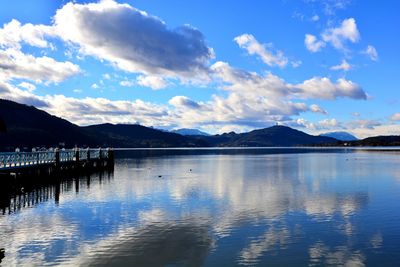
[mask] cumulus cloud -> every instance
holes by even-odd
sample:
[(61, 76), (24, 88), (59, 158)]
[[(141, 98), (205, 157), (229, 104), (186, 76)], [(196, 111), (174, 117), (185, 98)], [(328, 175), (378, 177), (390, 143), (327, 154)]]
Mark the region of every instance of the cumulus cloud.
[(130, 80), (124, 80), (119, 82), (120, 86), (127, 87), (131, 87), (135, 85), (135, 82)]
[(333, 70), (338, 70), (347, 71), (351, 69), (352, 67), (344, 58), (341, 63), (341, 64), (336, 65), (331, 67), (330, 69)]
[(317, 41), (317, 37), (311, 34), (307, 34), (306, 33), (304, 42), (307, 49), (311, 52), (317, 52), (321, 50), (326, 45), (325, 42), (318, 40)]
[(185, 96), (175, 96), (169, 100), (169, 103), (174, 106), (180, 108), (180, 107), (194, 109), (198, 109), (200, 108), (200, 104), (192, 100)]
[[(263, 76), (232, 67), (228, 64), (224, 62), (217, 62), (211, 68), (216, 78), (220, 80), (221, 88), (228, 92), (228, 96), (214, 95), (210, 101), (206, 102), (197, 102), (182, 96), (176, 97), (170, 100), (170, 104), (176, 108), (175, 112), (183, 121), (189, 123), (195, 121), (204, 126), (209, 124), (220, 125), (229, 125), (230, 129), (242, 129), (244, 125), (252, 127), (263, 127), (274, 124), (277, 122), (287, 122), (292, 120), (290, 116), (296, 116), (304, 112), (310, 111), (316, 113), (326, 114), (327, 112), (319, 106), (314, 104), (308, 106), (305, 102), (293, 101), (296, 99), (335, 99), (339, 97), (346, 97), (358, 99), (365, 99), (365, 94), (359, 86), (349, 81), (340, 78), (336, 83), (331, 82), (328, 78), (313, 78), (300, 84), (290, 84), (278, 77), (269, 73)], [(235, 125), (238, 127), (231, 127)]]
[(346, 97), (356, 99), (366, 99), (366, 94), (360, 86), (353, 82), (342, 78), (337, 80), (336, 83), (332, 82), (329, 78), (323, 77), (314, 77), (299, 84), (291, 84), (272, 74), (268, 73), (264, 76), (254, 73), (234, 68), (224, 62), (217, 62), (211, 67), (216, 76), (226, 83), (223, 88), (230, 91), (241, 92), (248, 94), (255, 94), (255, 97), (267, 97), (273, 99), (281, 98), (285, 97), (295, 99), (322, 99), (333, 100), (340, 97)]
[(330, 131), (338, 129), (343, 129), (343, 125), (334, 118), (326, 119), (314, 122), (311, 122), (303, 118), (298, 118), (298, 119), (287, 122), (288, 126), (297, 127), (303, 127), (309, 130), (314, 133), (317, 133), (323, 131)]
[(327, 43), (331, 44), (333, 47), (339, 50), (346, 50), (345, 43), (349, 41), (353, 43), (357, 43), (360, 39), (360, 34), (357, 27), (356, 22), (354, 18), (350, 18), (343, 20), (340, 26), (326, 29), (321, 35), (321, 41), (315, 36), (311, 34), (305, 34), (305, 44), (307, 49), (312, 52), (317, 52), (321, 50)]
[(311, 104), (313, 105), (310, 105), (310, 111), (314, 112), (315, 113), (327, 114), (327, 111), (322, 108), (319, 106), (315, 104)]
[(318, 124), (320, 127), (329, 129), (332, 128), (337, 127), (338, 125), (338, 121), (334, 118), (330, 118), (332, 119), (327, 119), (319, 121)]
[(18, 86), (27, 90), (31, 92), (33, 92), (36, 88), (36, 86), (30, 83), (26, 82), (22, 82), (18, 84)]
[(313, 98), (320, 99), (333, 100), (340, 97), (345, 97), (355, 99), (360, 99), (367, 100), (367, 95), (359, 85), (351, 81), (347, 80), (343, 78), (338, 79), (336, 83), (333, 83), (329, 78), (323, 77), (314, 77), (300, 84), (289, 86), (294, 90), (294, 94), (300, 98)]
[(119, 68), (126, 71), (151, 75), (165, 75), (175, 77), (207, 76), (207, 63), (213, 56), (213, 50), (207, 46), (203, 34), (198, 30), (188, 25), (184, 25), (174, 29), (169, 29), (163, 21), (156, 17), (150, 15), (127, 4), (120, 4), (109, 0), (96, 3), (80, 4), (70, 2), (57, 11), (54, 20), (55, 29), (63, 40), (78, 46), (82, 54), (91, 55), (103, 60), (109, 61)]
[(161, 77), (160, 76), (148, 75), (139, 75), (137, 78), (137, 84), (141, 86), (148, 87), (149, 87), (155, 90), (162, 89), (166, 87), (167, 87), (168, 83)]
[(51, 26), (41, 25), (34, 25), (30, 23), (22, 25), (18, 20), (13, 19), (10, 22), (3, 25), (3, 28), (0, 28), (0, 47), (7, 48), (21, 48), (21, 43), (25, 43), (33, 46), (42, 48), (51, 47), (51, 45), (44, 37), (54, 35), (53, 30)]
[(19, 50), (11, 48), (4, 50), (0, 50), (0, 79), (6, 80), (15, 79), (28, 79), (38, 83), (45, 82), (49, 82), (58, 83), (68, 78), (81, 72), (79, 66), (67, 61), (63, 62), (59, 62), (47, 56), (39, 57), (35, 57), (31, 55), (25, 54)]
[(271, 44), (265, 45), (267, 44), (262, 44), (257, 41), (253, 35), (249, 34), (244, 34), (234, 38), (234, 40), (239, 46), (247, 51), (251, 55), (255, 55), (259, 56), (264, 63), (270, 66), (275, 66), (284, 67), (287, 65), (288, 61), (287, 57), (284, 56), (283, 52), (278, 50), (274, 52)]
[(374, 46), (370, 45), (368, 45), (366, 49), (362, 52), (366, 55), (372, 60), (374, 61), (378, 61), (379, 58), (378, 53)]
[(349, 41), (353, 43), (355, 43), (359, 41), (360, 37), (359, 31), (358, 31), (355, 19), (354, 18), (350, 18), (342, 21), (341, 25), (339, 27), (327, 29), (322, 35), (322, 37), (325, 42), (329, 42), (337, 49), (343, 49), (344, 47), (344, 42)]

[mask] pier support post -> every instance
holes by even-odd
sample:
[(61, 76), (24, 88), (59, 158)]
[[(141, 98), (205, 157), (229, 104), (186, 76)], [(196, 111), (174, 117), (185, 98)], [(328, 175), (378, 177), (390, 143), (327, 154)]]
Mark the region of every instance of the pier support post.
[(90, 159), (90, 149), (88, 146), (86, 154), (87, 156), (86, 155), (86, 159), (89, 163)]
[(55, 151), (55, 166), (57, 170), (60, 166), (60, 152), (59, 148), (56, 148)]
[(114, 152), (112, 148), (107, 148), (108, 152), (107, 167), (110, 167), (114, 165)]
[(79, 148), (75, 148), (75, 161), (78, 162), (80, 161), (79, 154)]
[(79, 148), (76, 147), (75, 150), (75, 168), (79, 168), (80, 166), (80, 157), (79, 157), (80, 155)]

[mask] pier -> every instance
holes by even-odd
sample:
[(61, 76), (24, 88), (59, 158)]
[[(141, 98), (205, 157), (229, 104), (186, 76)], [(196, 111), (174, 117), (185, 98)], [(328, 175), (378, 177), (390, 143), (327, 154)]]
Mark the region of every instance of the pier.
[(32, 175), (32, 174), (45, 175), (57, 174), (71, 172), (87, 171), (111, 168), (114, 166), (114, 151), (109, 148), (105, 149), (103, 148), (91, 149), (87, 148), (83, 149), (76, 148), (67, 150), (63, 149), (58, 149), (42, 151), (22, 152), (4, 152), (0, 153), (0, 174), (4, 175), (12, 175), (16, 176), (25, 174)]

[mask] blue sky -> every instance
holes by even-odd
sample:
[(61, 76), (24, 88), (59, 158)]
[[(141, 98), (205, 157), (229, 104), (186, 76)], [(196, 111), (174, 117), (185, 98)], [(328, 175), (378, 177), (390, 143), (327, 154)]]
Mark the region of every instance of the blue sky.
[(400, 53), (400, 20), (395, 12), (400, 8), (398, 1), (368, 2), (345, 0), (251, 1), (99, 1), (44, 1), (0, 0), (0, 97), (32, 105), (81, 125), (109, 122), (116, 123), (135, 123), (162, 128), (196, 128), (213, 133), (232, 131), (241, 132), (278, 124), (287, 125), (314, 134), (330, 131), (348, 131), (360, 137), (384, 134), (400, 134), (400, 99), (398, 89)]

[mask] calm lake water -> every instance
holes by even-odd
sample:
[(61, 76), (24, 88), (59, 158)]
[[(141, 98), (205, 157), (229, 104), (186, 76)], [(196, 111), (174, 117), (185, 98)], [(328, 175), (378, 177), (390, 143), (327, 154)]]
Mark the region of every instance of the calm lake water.
[(6, 250), (0, 266), (42, 266), (46, 265), (81, 266), (232, 266), (240, 265), (277, 266), (400, 266), (400, 151), (270, 149), (220, 150), (177, 150), (117, 151), (116, 167), (112, 173), (99, 173), (84, 177), (72, 177), (59, 183), (24, 189), (24, 193), (10, 199), (3, 195), (2, 202), (9, 202), (0, 214), (0, 247)]

